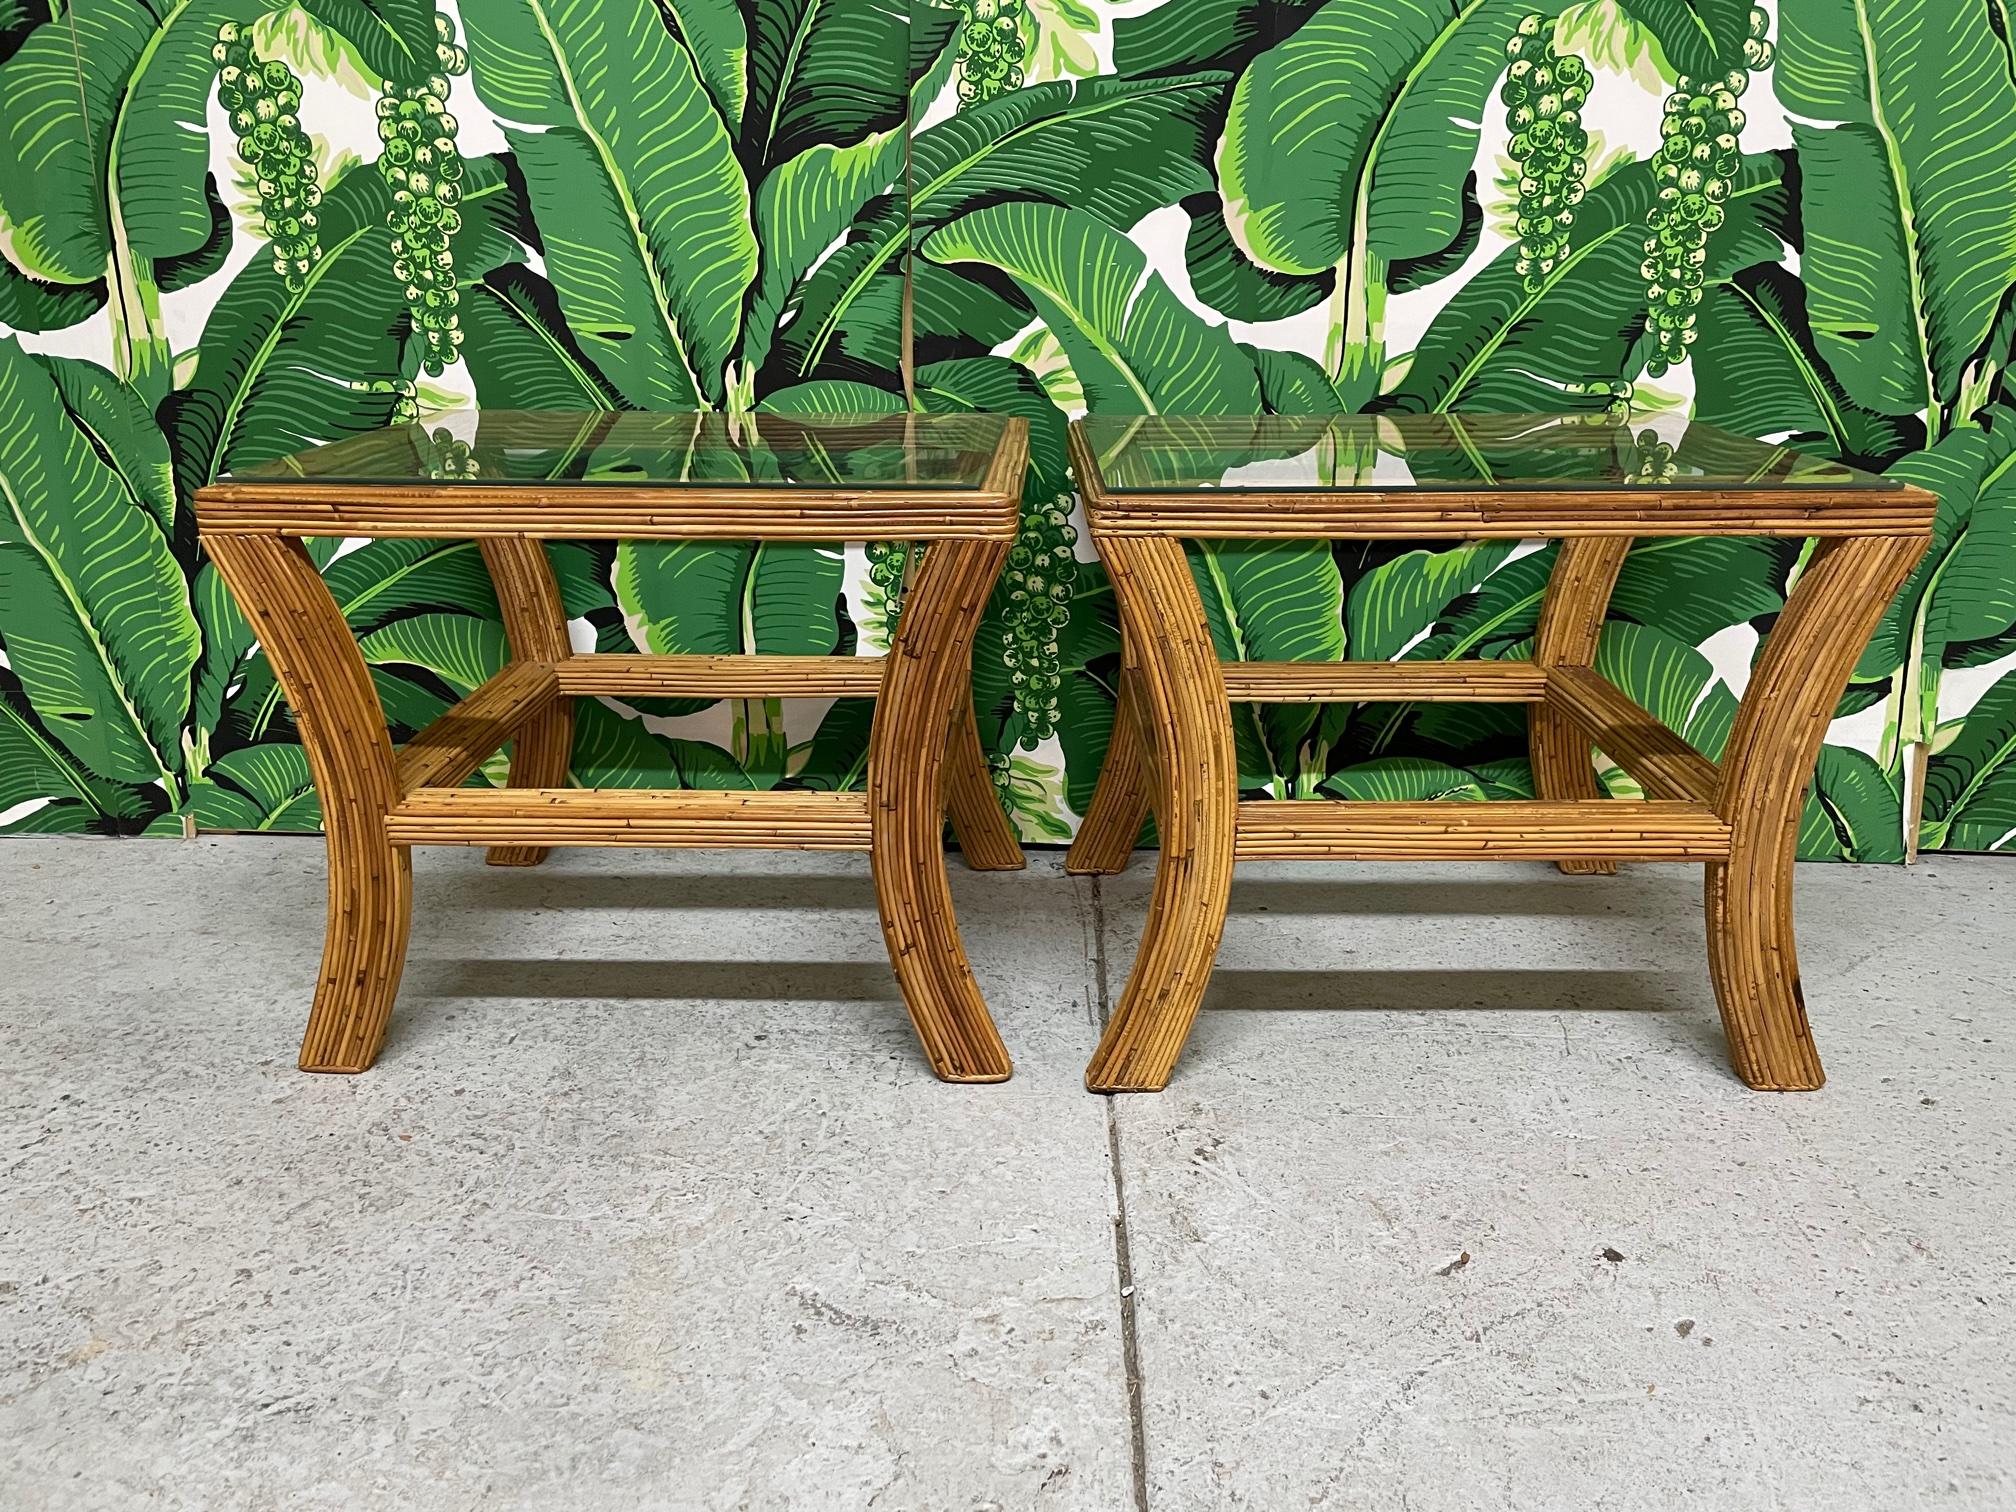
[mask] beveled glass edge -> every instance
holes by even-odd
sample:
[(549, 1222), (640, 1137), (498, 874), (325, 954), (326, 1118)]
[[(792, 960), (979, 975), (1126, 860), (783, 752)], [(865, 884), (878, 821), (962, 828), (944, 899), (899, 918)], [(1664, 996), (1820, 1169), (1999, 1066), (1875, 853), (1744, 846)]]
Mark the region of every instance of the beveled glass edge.
[(1440, 421), (1459, 431), (1464, 420), (1536, 427), (1567, 427), (1633, 438), (1631, 425), (1571, 412), (1548, 414), (1415, 414), (1182, 416), (1102, 414), (1076, 417), (1068, 423), (1085, 438), (1085, 455), (1097, 469), (1096, 490), (1116, 500), (1179, 500), (1187, 496), (1346, 495), (1624, 494), (1646, 492), (1819, 494), (1830, 487), (1859, 493), (1916, 493), (1909, 484), (1806, 452), (1788, 442), (1764, 441), (1691, 420), (1680, 439), (1762, 453), (1770, 458), (1793, 458), (1794, 475), (1696, 477), (1649, 480), (1574, 478), (1491, 479), (1332, 483), (1289, 481), (1219, 484), (1167, 479), (1138, 484), (1113, 481), (1106, 472), (1114, 452), (1098, 433), (1145, 425), (1196, 427), (1201, 442), (1234, 450), (1238, 441), (1212, 442), (1206, 438), (1214, 428), (1234, 432), (1268, 421), (1309, 427), (1307, 446), (1314, 446), (1342, 420), (1361, 422), (1368, 431), (1382, 424)]
[[(581, 410), (522, 410), (465, 408), (366, 431), (226, 472), (205, 486), (222, 496), (248, 490), (285, 489), (291, 497), (306, 498), (318, 490), (436, 489), (461, 495), (496, 495), (533, 489), (592, 493), (656, 489), (668, 492), (770, 494), (960, 495), (990, 493), (1021, 417), (993, 411), (920, 412), (902, 411), (761, 412), (743, 417), (757, 424), (836, 429), (901, 422), (929, 429), (985, 426), (989, 432), (962, 449), (975, 465), (963, 476), (937, 481), (836, 478), (782, 480), (707, 478), (605, 479), (523, 476), (433, 477), (416, 468), (403, 473), (315, 472), (287, 464), (337, 448), (475, 426), (510, 418), (541, 420), (579, 430), (597, 421), (728, 418), (723, 411)], [(704, 448), (719, 457), (751, 454), (734, 448)]]

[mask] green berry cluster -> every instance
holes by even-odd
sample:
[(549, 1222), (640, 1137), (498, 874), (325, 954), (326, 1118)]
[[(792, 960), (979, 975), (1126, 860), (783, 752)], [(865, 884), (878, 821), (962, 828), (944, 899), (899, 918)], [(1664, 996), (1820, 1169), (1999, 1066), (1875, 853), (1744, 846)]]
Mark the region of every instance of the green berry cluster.
[(1682, 74), (1665, 102), (1661, 146), (1656, 160), (1657, 200), (1648, 214), (1641, 275), (1646, 281), (1647, 323), (1658, 347), (1646, 366), (1653, 379), (1687, 360), (1687, 348), (1697, 339), (1696, 314), (1703, 297), (1708, 238), (1726, 219), (1725, 207), (1741, 165), (1739, 137), (1747, 119), (1738, 102), (1748, 86), (1750, 72), (1770, 66), (1774, 50), (1766, 37), (1770, 19), (1764, 9), (1752, 7), (1740, 67), (1731, 67), (1719, 79), (1702, 82)]
[(1603, 403), (1601, 408), (1586, 413), (1582, 418), (1589, 423), (1601, 424), (1621, 420), (1628, 415), (1635, 389), (1630, 381), (1596, 379), (1585, 382), (1570, 382), (1561, 386), (1564, 394), (1601, 399)]
[(1567, 251), (1577, 205), (1584, 199), (1589, 138), (1581, 117), (1592, 77), (1586, 61), (1573, 54), (1553, 50), (1555, 20), (1535, 14), (1524, 17), (1505, 46), (1510, 64), (1500, 94), (1511, 134), (1510, 151), (1519, 166), (1517, 222), (1519, 253), (1515, 265), (1527, 292), (1536, 293)]
[(377, 168), (393, 192), (393, 209), (387, 214), (393, 275), (402, 283), (415, 326), (423, 339), (422, 361), (428, 375), (439, 376), (455, 359), (464, 338), (457, 315), (459, 300), (451, 242), (463, 222), (459, 209), (465, 167), (455, 141), (459, 124), (447, 108), (451, 77), (467, 72), (467, 52), (457, 44), (449, 17), (436, 13), (438, 71), (409, 87), (385, 80), (377, 106), (382, 149)]
[(1022, 721), (1021, 748), (1032, 749), (1054, 732), (1059, 712), (1060, 666), (1059, 633), (1066, 623), (1076, 574), (1073, 547), (1078, 537), (1069, 520), (1070, 494), (1043, 503), (1024, 501), (1018, 533), (1008, 555), (1004, 576), (1009, 591), (1003, 627), (1002, 656), (1010, 675), (1014, 706)]
[(1025, 45), (1022, 23), (1027, 13), (1026, 0), (966, 0), (967, 18), (962, 31), (959, 49), (957, 91), (961, 106), (983, 103), (1021, 87), (1024, 81), (1023, 61)]
[[(1023, 84), (1021, 19), (1026, 12), (1026, 0), (966, 0), (967, 17), (962, 30), (958, 57), (957, 90), (961, 108), (988, 101)], [(886, 638), (893, 644), (899, 625), (906, 568), (922, 548), (909, 543), (871, 542), (865, 546), (871, 582), (882, 602)]]
[(418, 417), (418, 403), (416, 386), (408, 380), (379, 378), (368, 380), (349, 380), (346, 386), (354, 392), (395, 396), (389, 422), (396, 425), (410, 423)]
[(885, 635), (888, 642), (893, 645), (899, 624), (907, 559), (922, 548), (915, 543), (897, 542), (869, 542), (866, 546), (870, 580), (882, 600)]
[(1636, 443), (1637, 460), (1628, 477), (1628, 482), (1637, 485), (1656, 485), (1672, 482), (1678, 472), (1674, 446), (1662, 440), (1657, 431), (1646, 429), (1639, 434)]
[(468, 445), (459, 439), (446, 427), (442, 427), (421, 438), (420, 446), (429, 479), (471, 479), (479, 476), (480, 468)]
[(993, 752), (988, 755), (989, 773), (1000, 805), (1004, 811), (1012, 814), (1015, 794), (1014, 776), (1011, 757), (1006, 752)]
[(217, 95), (238, 141), (238, 156), (256, 175), (260, 207), (276, 270), (290, 292), (300, 292), (321, 255), (316, 208), (322, 199), (311, 144), (300, 123), (301, 80), (283, 61), (258, 59), (252, 47), (250, 28), (227, 22), (219, 27), (210, 53), (217, 66)]

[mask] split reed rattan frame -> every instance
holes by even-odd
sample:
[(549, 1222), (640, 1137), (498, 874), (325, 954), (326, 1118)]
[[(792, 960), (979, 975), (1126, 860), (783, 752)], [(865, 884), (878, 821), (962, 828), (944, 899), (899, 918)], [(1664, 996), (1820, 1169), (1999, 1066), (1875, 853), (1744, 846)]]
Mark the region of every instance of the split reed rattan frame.
[[(969, 674), (973, 635), (1015, 534), (1027, 448), (1027, 421), (1008, 419), (982, 485), (973, 489), (630, 487), (560, 481), (431, 484), (231, 480), (200, 489), (195, 502), (202, 543), (252, 625), (294, 710), (322, 802), (329, 866), (329, 915), (324, 957), (299, 1059), (305, 1071), (362, 1072), (379, 1055), (402, 972), (411, 916), (412, 845), (484, 846), (493, 865), (536, 866), (554, 845), (867, 850), (891, 962), (930, 1066), (945, 1081), (1004, 1081), (1011, 1064), (964, 956), (946, 877), (942, 829), (948, 809), (968, 865), (987, 870), (1021, 868), (1022, 851), (996, 800), (973, 718)], [(880, 658), (573, 654), (544, 539), (926, 541), (890, 654)], [(566, 786), (576, 697), (599, 695), (874, 697), (866, 792), (585, 789)], [(339, 608), (301, 542), (305, 536), (475, 538), (498, 591), (513, 659), (395, 753), (369, 670)], [(508, 789), (460, 785), (508, 741), (513, 744)]]
[[(1812, 1089), (1824, 1081), (1801, 990), (1793, 933), (1792, 870), (1804, 795), (1824, 732), (1861, 650), (1930, 537), (1936, 497), (1903, 484), (1821, 497), (1813, 487), (1653, 486), (1623, 489), (1106, 492), (1094, 448), (1074, 422), (1070, 452), (1095, 544), (1113, 582), (1124, 638), (1116, 728), (1086, 821), (1066, 860), (1074, 874), (1119, 872), (1152, 808), (1161, 844), (1151, 908), (1134, 967), (1085, 1075), (1088, 1088), (1104, 1092), (1159, 1090), (1167, 1084), (1203, 999), (1225, 919), (1234, 862), (1261, 859), (1552, 859), (1566, 872), (1613, 873), (1619, 860), (1705, 862), (1709, 965), (1735, 1071), (1755, 1089)], [(1242, 539), (1561, 538), (1530, 662), (1220, 663), (1185, 553), (1185, 540)], [(1754, 668), (1719, 763), (1709, 759), (1593, 669), (1599, 629), (1631, 541), (1642, 536), (1738, 535), (1818, 538)], [(1338, 700), (1513, 701), (1527, 704), (1537, 799), (1500, 802), (1240, 801), (1231, 703)], [(1642, 786), (1644, 801), (1599, 798), (1591, 748), (1604, 753)]]

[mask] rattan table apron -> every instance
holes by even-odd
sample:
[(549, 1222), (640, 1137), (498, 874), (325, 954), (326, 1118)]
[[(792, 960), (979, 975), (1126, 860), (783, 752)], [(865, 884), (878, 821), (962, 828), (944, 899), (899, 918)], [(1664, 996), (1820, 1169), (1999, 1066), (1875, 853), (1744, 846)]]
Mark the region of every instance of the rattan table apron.
[[(948, 1081), (1003, 1081), (1011, 1065), (964, 955), (944, 870), (943, 824), (948, 809), (969, 866), (1018, 869), (1024, 858), (997, 802), (973, 721), (969, 670), (973, 635), (1016, 530), (1027, 443), (1026, 421), (1007, 420), (982, 487), (963, 491), (654, 487), (542, 483), (361, 485), (263, 478), (215, 483), (196, 495), (201, 541), (255, 631), (295, 713), (323, 808), (329, 871), (329, 920), (323, 960), (299, 1060), (306, 1071), (365, 1071), (382, 1048), (408, 945), (412, 845), (486, 846), (491, 865), (535, 866), (552, 846), (640, 846), (868, 851), (890, 960), (931, 1068)], [(544, 539), (927, 541), (886, 658), (574, 654)], [(597, 695), (875, 697), (865, 792), (594, 789), (566, 787), (574, 699)], [(513, 659), (396, 752), (366, 662), (301, 540), (312, 536), (476, 539), (501, 603)], [(513, 740), (508, 789), (461, 786), (487, 758)]]
[[(1161, 845), (1151, 907), (1133, 970), (1085, 1074), (1088, 1088), (1106, 1093), (1164, 1088), (1201, 1004), (1225, 920), (1234, 862), (1261, 859), (1552, 859), (1566, 872), (1609, 873), (1619, 861), (1699, 861), (1705, 864), (1709, 966), (1735, 1072), (1755, 1089), (1813, 1089), (1824, 1080), (1801, 992), (1791, 913), (1793, 860), (1805, 788), (1849, 674), (1887, 604), (1927, 545), (1936, 497), (1906, 486), (1816, 502), (1812, 488), (1477, 492), (1108, 493), (1082, 427), (1074, 424), (1070, 449), (1096, 547), (1112, 578), (1125, 644), (1116, 728), (1090, 809), (1066, 862), (1074, 874), (1118, 873), (1152, 808)], [(1531, 661), (1270, 663), (1220, 662), (1184, 551), (1185, 540), (1560, 538)], [(1752, 673), (1719, 763), (1709, 759), (1593, 669), (1597, 640), (1614, 583), (1634, 538), (1682, 535), (1818, 537)], [(1403, 700), (1527, 703), (1537, 800), (1493, 802), (1241, 801), (1231, 711), (1232, 702)], [(1599, 797), (1591, 747), (1605, 753), (1644, 788), (1645, 802)]]

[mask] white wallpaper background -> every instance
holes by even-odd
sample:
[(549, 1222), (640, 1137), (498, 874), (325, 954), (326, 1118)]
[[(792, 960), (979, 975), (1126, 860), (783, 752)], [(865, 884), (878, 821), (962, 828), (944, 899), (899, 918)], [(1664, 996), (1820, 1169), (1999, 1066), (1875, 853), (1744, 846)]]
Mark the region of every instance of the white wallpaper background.
[[(1648, 158), (1659, 148), (1662, 101), (1672, 81), (1649, 34), (1609, 0), (1566, 9), (1555, 45), (1586, 56), (1596, 75), (1586, 112), (1592, 179), (1614, 160)], [(286, 60), (304, 80), (300, 117), (316, 141), (326, 183), (355, 163), (364, 172), (379, 149), (374, 108), (378, 88), (343, 39), (296, 8), (263, 18), (254, 34), (261, 54)], [(1484, 232), (1459, 273), (1391, 298), (1386, 310), (1387, 388), (1405, 373), (1406, 356), (1465, 284), (1516, 244), (1507, 203), (1508, 133), (1502, 109), (1493, 98), (1480, 114), (1473, 170), (1485, 214)], [(1096, 77), (1113, 69), (1115, 21), (1155, 14), (1180, 29), (1190, 0), (1030, 0), (1021, 10), (1025, 84)], [(206, 119), (184, 127), (208, 135), (211, 170), (240, 226), (225, 271), (161, 298), (166, 333), (179, 359), (186, 362), (237, 272), (265, 252), (251, 188), (227, 120), (213, 96)], [(1207, 324), (1227, 323), (1193, 289), (1183, 247), (1191, 216), (1178, 204), (1151, 210), (1126, 230), (1151, 270)], [(1025, 799), (1017, 820), (1029, 839), (1060, 839), (1075, 819), (1062, 779), (1068, 754), (1054, 735), (1016, 756), (1026, 789), (1042, 788), (1041, 800)], [(1636, 384), (1633, 421), (1677, 439), (1695, 402), (1696, 364)], [(1064, 409), (1077, 408), (1075, 384), (1056, 339), (1032, 318), (1023, 330), (992, 348), (1036, 370)], [(1238, 342), (1321, 358), (1330, 316), (1322, 302), (1298, 316), (1264, 323), (1228, 322)], [(1792, 122), (1777, 99), (1775, 70), (1756, 74), (1743, 104), (1749, 118), (1741, 140), (1746, 154), (1793, 146)], [(1877, 702), (1835, 722), (1828, 743), (1878, 756), (1908, 778), (1909, 766), (1882, 748), (1897, 724), (1894, 700)], [(1959, 721), (2016, 663), (2013, 651), (1981, 666), (1947, 669), (1938, 686), (1939, 722)], [(479, 76), (454, 81), (464, 157), (510, 150), (503, 128), (483, 102)], [(114, 365), (109, 322), (98, 318), (63, 330), (20, 334), (26, 349)], [(1697, 646), (1726, 688), (1741, 692), (1759, 636), (1746, 622), (1719, 631)], [(460, 362), (439, 378), (419, 380), (423, 416), (456, 427), (455, 413), (477, 403), (476, 387)], [(623, 711), (659, 733), (725, 745), (734, 714), (726, 704), (676, 719)], [(880, 651), (862, 549), (857, 543), (846, 550), (845, 590), (849, 614), (863, 632), (859, 651)], [(823, 704), (788, 704), (785, 724), (793, 742), (804, 747), (829, 711)], [(914, 123), (927, 132), (961, 108), (955, 70)], [(32, 798), (0, 809), (0, 825), (20, 820), (39, 805)], [(584, 620), (575, 625), (578, 644), (592, 646), (597, 631)], [(1773, 37), (1780, 35), (1778, 0), (1765, 0)], [(465, 37), (470, 29), (453, 3), (442, 7)], [(544, 270), (538, 250), (526, 250), (526, 266)], [(1787, 246), (1783, 265), (1797, 272), (1798, 252)], [(516, 0), (474, 0), (474, 6), (506, 6)], [(1093, 555), (1081, 539), (1078, 559)]]

